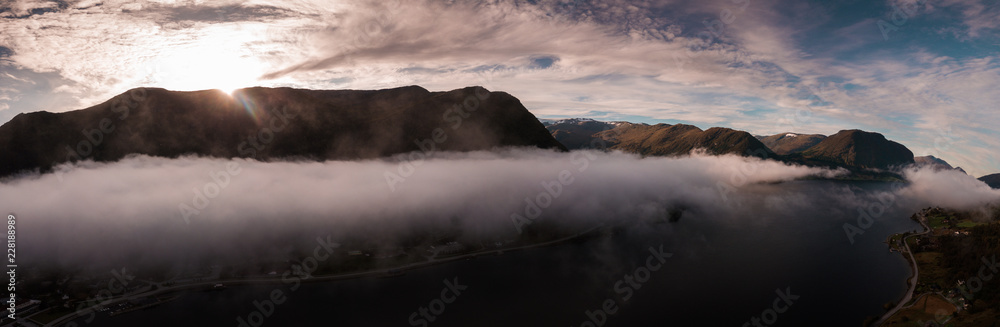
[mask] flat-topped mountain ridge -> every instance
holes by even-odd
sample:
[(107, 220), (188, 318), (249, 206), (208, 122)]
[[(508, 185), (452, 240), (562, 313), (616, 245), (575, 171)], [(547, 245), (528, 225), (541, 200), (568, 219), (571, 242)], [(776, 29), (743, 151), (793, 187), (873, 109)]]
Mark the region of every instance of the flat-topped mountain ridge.
[(45, 171), (60, 163), (79, 160), (114, 161), (132, 154), (168, 157), (191, 155), (227, 158), (340, 160), (369, 159), (416, 151), (469, 151), (511, 146), (565, 149), (521, 103), (518, 99), (504, 92), (491, 92), (481, 87), (471, 87), (444, 92), (432, 92), (417, 86), (368, 91), (348, 90), (317, 90), (257, 87), (238, 90), (231, 95), (215, 90), (183, 92), (154, 88), (133, 89), (90, 108), (62, 113), (36, 112), (18, 115), (0, 128), (0, 177), (37, 169)]

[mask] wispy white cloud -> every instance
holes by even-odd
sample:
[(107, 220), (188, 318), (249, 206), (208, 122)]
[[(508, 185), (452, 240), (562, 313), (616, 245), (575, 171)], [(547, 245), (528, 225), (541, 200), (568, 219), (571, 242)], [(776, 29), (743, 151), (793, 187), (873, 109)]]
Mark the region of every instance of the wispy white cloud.
[(59, 6), (59, 2), (55, 1), (41, 0), (17, 0), (15, 1), (6, 1), (0, 2), (0, 18), (9, 17), (25, 16), (31, 14), (34, 10), (57, 9)]
[(961, 23), (965, 28), (964, 32), (966, 36), (970, 38), (989, 37), (995, 37), (995, 33), (988, 33), (1000, 30), (1000, 7), (995, 1), (985, 0), (947, 0), (937, 3), (933, 3), (935, 7), (941, 9), (951, 9), (961, 13)]
[[(522, 228), (554, 228), (578, 231), (600, 224), (629, 225), (663, 220), (671, 209), (686, 208), (685, 219), (724, 220), (731, 223), (767, 221), (767, 212), (795, 211), (817, 206), (850, 214), (863, 203), (871, 203), (874, 194), (850, 191), (848, 187), (813, 188), (830, 196), (764, 185), (815, 175), (832, 176), (836, 172), (732, 155), (720, 156), (694, 155), (676, 158), (640, 157), (623, 153), (583, 152), (561, 153), (543, 150), (509, 149), (494, 152), (442, 153), (420, 165), (395, 191), (390, 191), (383, 174), (400, 169), (395, 161), (261, 162), (251, 160), (185, 157), (174, 159), (137, 156), (113, 163), (84, 162), (56, 167), (60, 174), (28, 176), (0, 183), (0, 204), (18, 217), (25, 255), (36, 263), (81, 267), (125, 260), (137, 264), (177, 264), (221, 260), (245, 261), (290, 250), (272, 244), (292, 244), (317, 232), (341, 239), (361, 234), (371, 242), (399, 242), (411, 231), (455, 228), (458, 239), (509, 239), (519, 235), (512, 214), (523, 214), (531, 201), (544, 201), (543, 210)], [(926, 170), (907, 171), (912, 182), (891, 195), (904, 212), (934, 205), (965, 209), (1000, 200), (1000, 192), (958, 172)], [(180, 208), (184, 203), (193, 209), (199, 194), (211, 194), (186, 221)]]
[[(858, 18), (831, 30), (827, 25), (837, 23), (831, 3), (778, 1), (536, 1), (355, 1), (330, 4), (325, 1), (227, 1), (196, 3), (168, 1), (111, 2), (76, 2), (52, 12), (6, 21), (0, 27), (0, 45), (15, 50), (9, 58), (18, 68), (59, 74), (65, 81), (54, 82), (78, 98), (81, 106), (93, 104), (135, 86), (159, 86), (175, 89), (231, 88), (251, 85), (366, 89), (418, 84), (433, 90), (448, 90), (472, 84), (517, 95), (534, 114), (546, 117), (584, 116), (613, 119), (677, 121), (705, 126), (730, 126), (761, 134), (791, 131), (830, 134), (847, 127), (879, 131), (912, 147), (918, 154), (932, 151), (977, 175), (999, 170), (997, 155), (986, 150), (1000, 145), (1000, 131), (991, 122), (1000, 121), (995, 105), (1000, 95), (991, 89), (1000, 81), (1000, 65), (995, 54), (957, 58), (936, 53), (931, 46), (877, 47), (883, 41), (872, 17)], [(971, 37), (985, 37), (997, 8), (980, 1), (951, 0), (922, 7), (923, 16), (944, 15), (945, 8), (959, 9)], [(933, 144), (943, 129), (951, 130), (947, 150)], [(834, 45), (815, 46), (817, 35), (827, 35)], [(728, 17), (729, 24), (712, 23)], [(40, 5), (27, 3), (17, 8)]]
[[(415, 230), (456, 228), (463, 240), (510, 239), (519, 234), (511, 214), (524, 212), (526, 198), (534, 199), (547, 190), (541, 183), (553, 181), (568, 173), (562, 183), (532, 227), (542, 225), (577, 231), (603, 223), (663, 219), (669, 209), (685, 207), (710, 219), (731, 219), (751, 206), (760, 206), (764, 196), (777, 201), (781, 194), (764, 194), (747, 190), (754, 184), (787, 181), (805, 176), (834, 174), (827, 170), (744, 157), (695, 155), (681, 158), (641, 158), (631, 154), (592, 152), (560, 153), (545, 150), (512, 149), (492, 152), (440, 153), (426, 161), (393, 192), (386, 183), (385, 173), (399, 170), (399, 163), (390, 161), (270, 162), (185, 157), (173, 159), (138, 156), (111, 163), (84, 162), (56, 167), (60, 172), (0, 182), (0, 204), (17, 216), (24, 230), (22, 247), (40, 264), (79, 266), (111, 262), (182, 264), (202, 260), (248, 260), (278, 251), (272, 244), (294, 244), (295, 237), (321, 230), (340, 240), (363, 232), (367, 241), (401, 242), (404, 235)], [(194, 199), (205, 190), (212, 196), (204, 205), (195, 205)], [(184, 220), (183, 203), (199, 211)], [(734, 180), (734, 167), (742, 167), (746, 173)], [(732, 187), (731, 192), (720, 192), (720, 182)]]

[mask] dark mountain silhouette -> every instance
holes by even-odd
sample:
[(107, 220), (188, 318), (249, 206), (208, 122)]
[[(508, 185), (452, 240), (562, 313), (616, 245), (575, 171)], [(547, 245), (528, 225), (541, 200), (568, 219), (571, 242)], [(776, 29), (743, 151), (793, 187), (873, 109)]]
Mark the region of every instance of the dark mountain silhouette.
[(991, 187), (996, 189), (1000, 189), (1000, 173), (996, 173), (998, 174), (993, 174), (981, 177), (978, 179), (984, 182)]
[(758, 139), (771, 150), (777, 154), (784, 155), (802, 152), (824, 140), (827, 136), (818, 134), (806, 134), (784, 133), (768, 136), (759, 136)]
[(955, 169), (951, 165), (944, 160), (937, 158), (932, 155), (926, 156), (920, 156), (914, 157), (914, 160), (917, 165), (924, 166), (930, 166), (941, 167), (945, 169)]
[(190, 154), (223, 158), (244, 157), (268, 160), (287, 158), (322, 160), (333, 159), (343, 160), (376, 158), (414, 151), (460, 151), (485, 150), (505, 146), (526, 146), (566, 150), (515, 97), (503, 92), (490, 92), (481, 87), (472, 87), (445, 92), (430, 92), (419, 86), (374, 91), (338, 90), (312, 90), (285, 88), (250, 88), (236, 91), (232, 97), (217, 90), (178, 92), (154, 88), (134, 89), (101, 104), (85, 109), (62, 113), (37, 112), (18, 115), (0, 128), (0, 177), (26, 170), (40, 169), (44, 171), (60, 163), (79, 160), (114, 161), (131, 154), (172, 157)]
[(936, 157), (932, 155), (926, 156), (919, 156), (914, 158), (916, 166), (931, 167), (937, 170), (956, 170), (961, 172), (966, 173), (961, 167), (954, 167), (944, 160)]
[(664, 124), (651, 125), (639, 124), (622, 124), (614, 129), (598, 133), (597, 136), (614, 143), (611, 148), (644, 155), (667, 156), (688, 154), (695, 149), (705, 149), (709, 154), (718, 155), (724, 154), (751, 155), (761, 153), (769, 157), (773, 157), (773, 153), (762, 143), (747, 132), (734, 130), (728, 128), (714, 127), (703, 131), (699, 128), (694, 126), (681, 124), (672, 125)]
[(885, 169), (914, 164), (914, 157), (911, 151), (901, 144), (886, 139), (882, 134), (857, 130), (843, 130), (825, 139), (822, 142), (800, 153), (805, 162), (814, 164), (819, 163), (826, 163), (831, 165), (867, 169)]
[[(548, 120), (545, 124), (551, 134), (570, 149), (593, 148), (603, 145), (608, 149), (653, 156), (685, 155), (697, 148), (706, 149), (709, 154), (734, 154), (764, 157), (791, 163), (834, 168), (840, 167), (849, 169), (852, 179), (900, 180), (901, 176), (895, 173), (870, 171), (871, 168), (885, 169), (914, 163), (912, 152), (901, 144), (888, 140), (880, 134), (855, 130), (843, 131), (831, 137), (784, 133), (771, 136), (753, 136), (746, 132), (724, 128), (712, 128), (704, 131), (694, 126), (679, 124), (675, 125), (661, 124), (653, 125), (622, 122), (602, 122), (589, 119)], [(775, 153), (765, 143), (770, 143), (785, 154)]]
[(696, 149), (705, 149), (707, 153), (715, 155), (728, 154), (763, 156), (772, 157), (773, 153), (757, 139), (747, 132), (718, 127), (702, 130), (696, 126), (680, 124), (673, 125), (665, 124), (650, 125), (621, 122), (601, 122), (585, 119), (569, 119), (551, 123), (546, 127), (554, 137), (571, 149), (602, 147), (609, 149), (651, 156), (666, 156), (685, 155)]

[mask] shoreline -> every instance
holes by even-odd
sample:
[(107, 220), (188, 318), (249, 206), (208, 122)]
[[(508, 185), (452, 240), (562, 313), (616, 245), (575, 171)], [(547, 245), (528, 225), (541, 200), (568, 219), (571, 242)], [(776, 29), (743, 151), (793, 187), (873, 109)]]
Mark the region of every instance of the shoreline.
[[(441, 258), (436, 258), (425, 261), (407, 264), (400, 266), (367, 271), (318, 276), (300, 280), (303, 284), (356, 279), (370, 277), (394, 277), (411, 270), (466, 259), (470, 259), (485, 255), (500, 255), (510, 251), (517, 251), (560, 244), (582, 237), (600, 229), (605, 224), (601, 224), (589, 229), (564, 237), (549, 241), (510, 248), (485, 250)], [(181, 285), (169, 286), (160, 286), (163, 282), (149, 284), (153, 289), (139, 293), (122, 295), (108, 300), (104, 303), (87, 308), (82, 311), (91, 310), (99, 306), (108, 306), (127, 301), (161, 295), (167, 295), (201, 289), (219, 284), (230, 285), (255, 285), (279, 284), (286, 283), (279, 277), (273, 278), (253, 278), (222, 280), (200, 281)], [(81, 309), (51, 321), (42, 326), (54, 326), (72, 321), (80, 316)], [(159, 301), (155, 305), (161, 304), (168, 301)], [(31, 320), (30, 316), (23, 319)]]
[[(911, 268), (912, 274), (907, 280), (908, 289), (901, 301), (875, 321), (871, 326), (903, 326), (918, 321), (975, 326), (995, 324), (1000, 321), (997, 311), (997, 298), (974, 296), (993, 275), (983, 275), (983, 270), (988, 268), (996, 271), (986, 258), (997, 253), (996, 241), (1000, 226), (1000, 207), (989, 207), (985, 215), (972, 212), (936, 207), (925, 208), (910, 217), (924, 227), (923, 233), (909, 232), (893, 234), (886, 240), (890, 249), (903, 253)], [(975, 281), (978, 286), (965, 286), (970, 281)], [(998, 294), (994, 288), (991, 294)], [(874, 318), (870, 316), (866, 323)]]
[[(911, 271), (911, 276), (907, 278), (908, 289), (903, 298), (899, 300), (895, 307), (891, 309), (884, 314), (877, 320), (869, 326), (876, 327), (880, 326), (905, 307), (911, 301), (917, 285), (919, 277), (919, 267), (907, 240), (912, 237), (928, 234), (933, 231), (930, 227), (925, 224), (923, 220), (923, 211), (916, 213), (916, 215), (921, 215), (915, 220), (924, 228), (923, 232), (902, 236), (900, 240), (903, 244), (905, 249), (905, 255), (901, 250), (900, 252), (910, 265)], [(908, 232), (891, 234), (886, 241), (892, 250), (891, 240), (897, 235), (904, 235)]]

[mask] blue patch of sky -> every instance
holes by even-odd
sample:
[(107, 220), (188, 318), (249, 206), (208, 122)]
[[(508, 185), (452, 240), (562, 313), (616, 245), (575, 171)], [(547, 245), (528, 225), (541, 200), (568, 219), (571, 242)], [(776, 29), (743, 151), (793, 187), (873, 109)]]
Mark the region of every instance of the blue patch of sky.
[(217, 6), (205, 5), (190, 5), (179, 7), (164, 8), (169, 19), (173, 21), (194, 21), (217, 22), (254, 21), (258, 21), (262, 18), (275, 17), (279, 17), (286, 14), (285, 11), (276, 7), (255, 5), (234, 4), (232, 5)]
[(855, 91), (868, 89), (865, 87), (860, 85), (849, 83), (847, 83), (842, 86), (843, 90), (850, 91)]
[(556, 56), (535, 56), (529, 59), (531, 62), (529, 67), (535, 69), (545, 69), (550, 67), (560, 59)]
[(503, 70), (507, 70), (511, 68), (505, 65), (498, 64), (494, 65), (482, 65), (461, 71), (467, 73), (478, 73), (496, 71)]
[[(0, 85), (17, 90), (12, 100), (4, 101), (11, 107), (6, 110), (0, 110), (0, 124), (5, 123), (18, 114), (37, 111), (51, 111), (56, 108), (78, 103), (69, 93), (52, 93), (53, 89), (60, 85), (70, 83), (64, 79), (56, 72), (46, 72), (40, 73), (25, 69), (21, 69), (8, 65), (0, 65)], [(17, 79), (9, 78), (6, 74), (16, 77)]]
[(409, 67), (407, 68), (400, 69), (397, 71), (401, 73), (424, 74), (439, 74), (448, 73), (454, 70), (450, 69), (441, 69), (421, 67)]
[(346, 77), (340, 77), (338, 78), (333, 78), (328, 80), (328, 82), (336, 84), (345, 84), (354, 81), (354, 78)]
[[(866, 25), (864, 36), (870, 40), (872, 35), (876, 36), (875, 40), (861, 47), (840, 53), (837, 59), (854, 60), (868, 58), (873, 55), (883, 55), (887, 52), (899, 56), (904, 56), (917, 50), (925, 51), (940, 56), (947, 56), (960, 59), (967, 58), (975, 58), (995, 55), (997, 42), (1000, 38), (994, 33), (981, 33), (981, 37), (973, 39), (966, 37), (967, 28), (964, 24), (961, 8), (936, 6), (931, 12), (919, 8), (914, 15), (908, 15), (901, 9), (897, 10), (886, 1), (871, 1), (869, 5), (870, 10), (863, 10), (869, 17), (869, 21)], [(879, 27), (880, 20), (883, 27)], [(889, 37), (885, 40), (884, 35)]]
[[(57, 0), (51, 2), (57, 5), (53, 8), (35, 8), (28, 10), (27, 14), (5, 18), (6, 19), (13, 18), (17, 19), (28, 18), (35, 15), (44, 15), (45, 13), (56, 12), (67, 9), (69, 7), (69, 3), (66, 1)], [(0, 7), (0, 13), (9, 12), (14, 11), (9, 8)]]
[(573, 79), (566, 80), (565, 82), (567, 83), (586, 84), (598, 82), (615, 82), (620, 84), (628, 81), (635, 77), (631, 75), (621, 74), (598, 74), (596, 75), (590, 75)]
[(884, 118), (895, 122), (903, 125), (912, 127), (916, 124), (918, 120), (922, 120), (920, 116), (911, 114), (903, 113), (894, 113), (885, 116)]
[(663, 123), (670, 124), (687, 123), (683, 121), (671, 119), (657, 119), (646, 116), (636, 115), (631, 115), (606, 111), (590, 111), (585, 114), (585, 117), (601, 121), (623, 121), (635, 123), (656, 124)]

